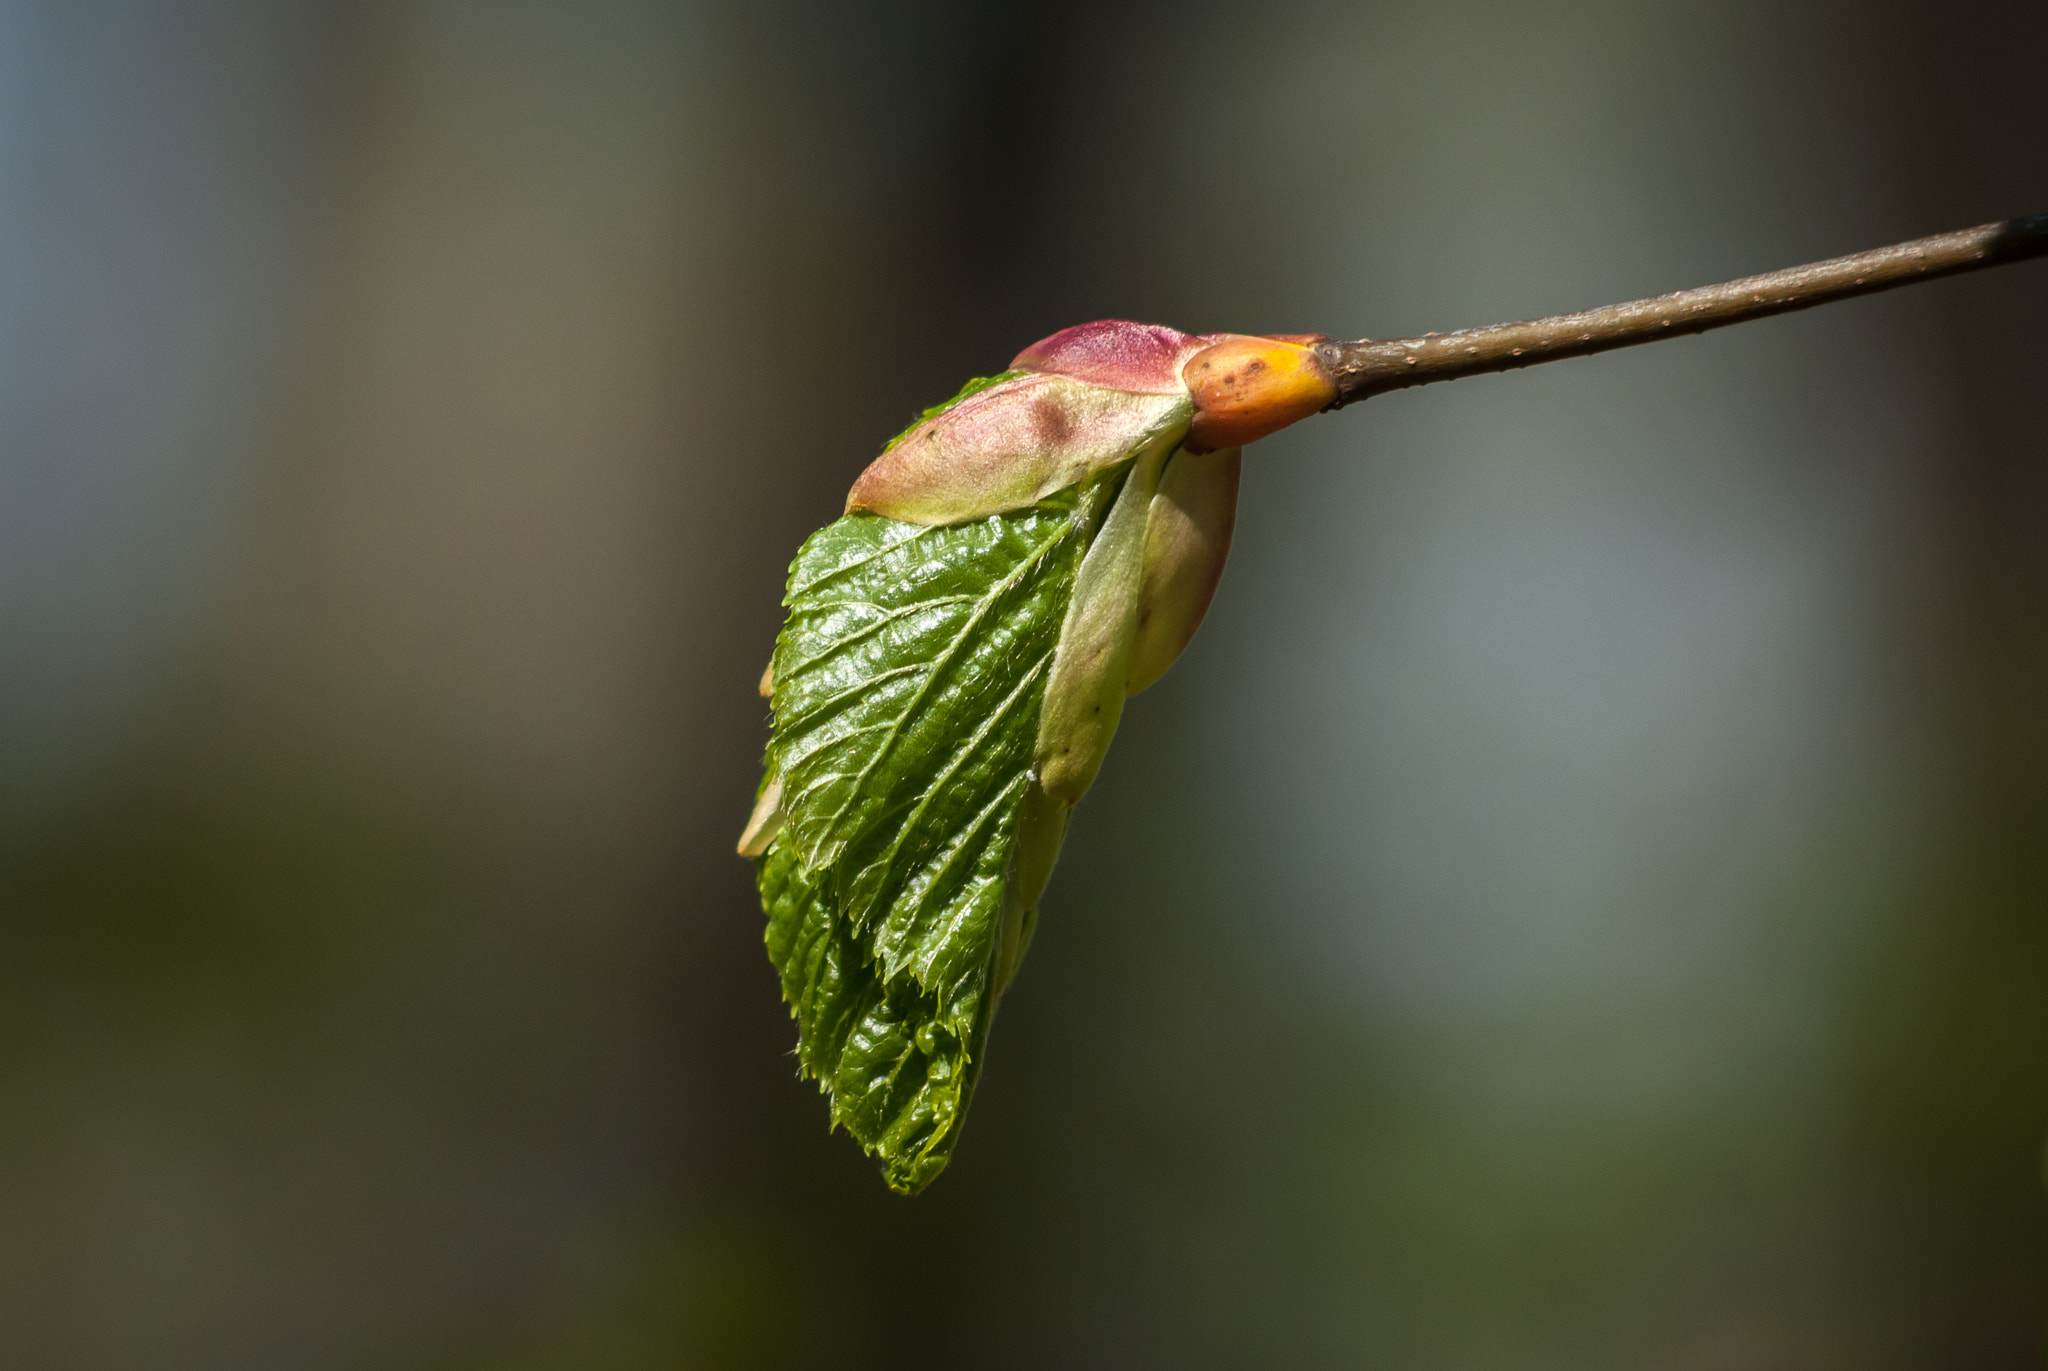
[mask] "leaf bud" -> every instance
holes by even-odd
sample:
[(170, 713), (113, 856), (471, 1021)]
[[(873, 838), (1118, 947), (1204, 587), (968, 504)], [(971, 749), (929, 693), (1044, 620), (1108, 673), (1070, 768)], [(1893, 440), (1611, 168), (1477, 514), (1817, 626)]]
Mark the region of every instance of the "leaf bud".
[(1324, 340), (1321, 335), (1282, 335), (1266, 337), (1211, 335), (1216, 341), (1184, 363), (1182, 377), (1196, 407), (1186, 441), (1189, 451), (1202, 452), (1242, 446), (1325, 409), (1338, 398), (1336, 380), (1311, 344)]

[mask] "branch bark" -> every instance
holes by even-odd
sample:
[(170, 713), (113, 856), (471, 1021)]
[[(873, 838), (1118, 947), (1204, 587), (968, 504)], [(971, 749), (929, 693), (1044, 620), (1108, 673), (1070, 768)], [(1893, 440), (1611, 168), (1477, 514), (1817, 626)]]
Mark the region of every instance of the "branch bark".
[(1404, 339), (1322, 343), (1316, 350), (1338, 380), (1338, 396), (1330, 409), (1391, 390), (1596, 353), (1715, 328), (1909, 284), (2048, 255), (2048, 213), (1994, 223), (1720, 284), (1564, 315)]

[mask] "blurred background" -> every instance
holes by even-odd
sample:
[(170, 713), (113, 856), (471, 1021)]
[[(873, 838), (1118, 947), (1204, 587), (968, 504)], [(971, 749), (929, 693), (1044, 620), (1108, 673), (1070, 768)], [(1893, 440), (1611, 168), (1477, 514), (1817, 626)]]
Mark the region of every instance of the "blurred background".
[(1071, 839), (956, 1163), (924, 1197), (895, 1199), (796, 1075), (747, 864), (732, 856), (766, 734), (756, 694), (789, 556), (904, 419), (1062, 325), (1119, 316), (1203, 330), (1390, 336), (1531, 316), (1698, 284), (2048, 207), (2048, 9), (1903, 0), (1023, 5), (944, 0), (738, 4), (6, 0), (0, 11), (0, 1363), (11, 1368), (494, 1370), (813, 1367), (1998, 1368), (2039, 1365), (2048, 1269), (2048, 266), (2028, 265), (1639, 351), (1381, 398), (1253, 449), (1230, 576), (1190, 654), (1135, 708)]

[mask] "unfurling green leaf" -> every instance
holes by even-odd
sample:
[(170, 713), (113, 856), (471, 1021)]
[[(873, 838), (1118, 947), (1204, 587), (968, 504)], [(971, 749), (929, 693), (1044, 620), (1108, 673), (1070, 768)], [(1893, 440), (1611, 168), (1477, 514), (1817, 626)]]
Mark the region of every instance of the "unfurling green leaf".
[(834, 1117), (883, 1162), (892, 1186), (916, 1190), (942, 1167), (955, 1138), (1001, 984), (1021, 953), (1025, 885), (1042, 887), (1050, 856), (1018, 853), (1020, 821), (1037, 786), (1030, 770), (1044, 688), (1090, 529), (1114, 479), (1008, 514), (938, 529), (852, 514), (814, 535), (797, 557), (787, 597), (790, 613), (773, 661), (774, 740), (769, 753), (782, 823), (760, 866), (763, 897), (772, 910), (770, 948), (800, 1026), (803, 1068), (832, 1093)]
[(890, 1186), (914, 1193), (949, 1160), (983, 1061), (992, 1017), (1028, 946), (1072, 806), (1094, 780), (1128, 695), (1149, 684), (1174, 660), (1204, 614), (1227, 552), (1236, 493), (1237, 451), (1196, 452), (1189, 425), (1211, 414), (1184, 373), (1199, 371), (1213, 408), (1212, 436), (1248, 432), (1268, 391), (1299, 407), (1295, 360), (1280, 344), (1110, 321), (1069, 330), (1026, 350), (1004, 375), (973, 382), (893, 441), (853, 487), (846, 516), (809, 538), (790, 569), (786, 623), (762, 682), (775, 720), (762, 784), (739, 851), (757, 859), (770, 956), (799, 1029), (798, 1065), (830, 1095), (832, 1118), (881, 1161)]

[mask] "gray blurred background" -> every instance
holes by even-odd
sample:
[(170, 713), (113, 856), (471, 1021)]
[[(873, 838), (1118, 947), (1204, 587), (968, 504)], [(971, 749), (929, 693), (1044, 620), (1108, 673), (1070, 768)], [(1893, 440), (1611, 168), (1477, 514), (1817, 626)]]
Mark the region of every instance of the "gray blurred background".
[(789, 556), (903, 419), (1057, 327), (1117, 315), (1201, 329), (1387, 336), (1530, 316), (1702, 283), (2048, 206), (2048, 14), (2038, 2), (1236, 4), (74, 3), (0, 3), (0, 1366), (461, 1371), (770, 1367), (2000, 1368), (2038, 1365), (2048, 1274), (2048, 266), (2027, 266), (1619, 355), (1381, 398), (1253, 449), (1231, 575), (1189, 656), (1136, 707), (1075, 829), (956, 1164), (926, 1196), (894, 1199), (796, 1076), (746, 864), (731, 856), (766, 734), (755, 693)]

